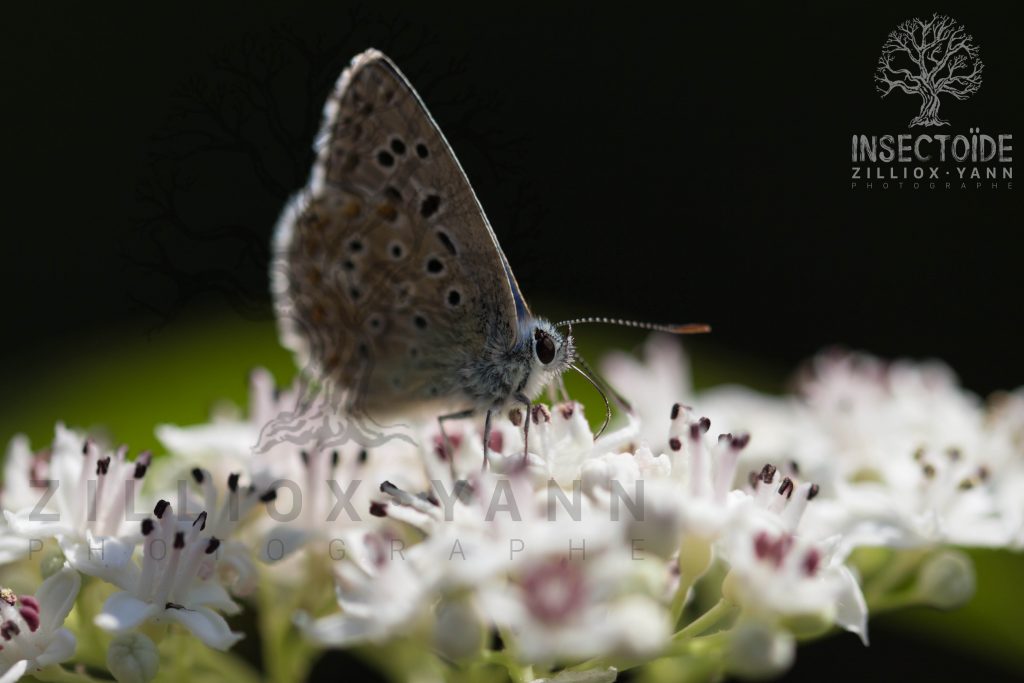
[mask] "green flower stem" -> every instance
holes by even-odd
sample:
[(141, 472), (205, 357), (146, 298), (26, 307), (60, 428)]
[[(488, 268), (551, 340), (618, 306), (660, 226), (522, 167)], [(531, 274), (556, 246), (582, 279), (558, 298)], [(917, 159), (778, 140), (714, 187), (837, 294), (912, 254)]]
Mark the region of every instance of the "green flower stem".
[(688, 535), (681, 544), (677, 561), (680, 574), (679, 583), (673, 596), (670, 608), (670, 617), (673, 628), (678, 626), (687, 601), (690, 590), (694, 585), (708, 570), (712, 561), (711, 540), (695, 535)]
[(733, 615), (737, 606), (729, 600), (722, 598), (713, 606), (704, 613), (674, 635), (672, 639), (675, 642), (684, 642), (702, 634)]
[[(659, 659), (685, 657), (693, 659), (695, 670), (710, 672), (696, 676), (692, 680), (711, 680), (715, 677), (710, 673), (718, 670), (722, 653), (731, 633), (723, 630), (707, 636), (697, 636), (696, 634), (707, 630), (731, 613), (735, 606), (722, 600), (687, 628), (700, 624), (686, 635), (681, 631), (674, 635), (666, 651)], [(650, 664), (653, 660), (646, 658), (630, 660), (602, 657), (597, 657), (567, 668), (566, 671), (581, 671), (614, 667), (620, 672)]]
[(696, 582), (697, 577), (690, 577), (680, 576), (679, 584), (675, 593), (674, 593), (670, 607), (670, 618), (672, 626), (677, 626), (682, 616), (687, 600), (688, 595), (690, 590)]
[(53, 683), (99, 683), (99, 679), (94, 678), (83, 672), (79, 672), (66, 669), (58, 665), (51, 665), (31, 674), (32, 677), (39, 681)]
[(522, 672), (523, 668), (507, 651), (486, 651), (481, 655), (480, 662), (499, 665), (505, 668), (508, 672), (510, 678), (514, 681), (522, 680)]
[(910, 587), (906, 589), (877, 596), (874, 596), (868, 599), (869, 611), (873, 617), (885, 612), (926, 604), (922, 599), (915, 587)]
[(265, 576), (258, 584), (259, 610), (259, 628), (264, 664), (267, 680), (276, 683), (285, 683), (296, 679), (292, 674), (295, 666), (291, 660), (294, 648), (289, 647), (289, 633), (292, 628), (291, 615), (293, 614), (294, 600), (286, 599), (288, 595), (296, 595), (300, 591), (287, 591), (282, 594)]
[(83, 575), (83, 583), (75, 602), (75, 612), (77, 616), (77, 623), (76, 636), (79, 641), (76, 660), (81, 661), (87, 665), (102, 668), (106, 667), (105, 655), (107, 648), (104, 641), (107, 637), (105, 633), (94, 624), (94, 619), (103, 604), (96, 592), (102, 588), (102, 584), (98, 581)]
[[(721, 599), (707, 611), (673, 636), (666, 656), (677, 656), (704, 651), (723, 642), (729, 636), (724, 632), (701, 638), (697, 637), (732, 616), (736, 608), (735, 604), (725, 599)], [(646, 659), (633, 661), (599, 656), (566, 668), (570, 671), (581, 671), (599, 668), (616, 667), (620, 672), (648, 663)]]
[(876, 605), (885, 602), (888, 595), (895, 589), (902, 586), (908, 579), (912, 577), (925, 559), (932, 552), (931, 548), (925, 549), (914, 549), (894, 552), (892, 558), (875, 574), (865, 582), (864, 593), (870, 609), (874, 610)]

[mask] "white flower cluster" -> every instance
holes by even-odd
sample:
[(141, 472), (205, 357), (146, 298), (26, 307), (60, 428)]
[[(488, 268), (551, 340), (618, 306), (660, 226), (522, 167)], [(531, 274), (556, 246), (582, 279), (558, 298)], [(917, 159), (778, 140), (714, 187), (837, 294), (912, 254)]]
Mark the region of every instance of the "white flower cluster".
[[(0, 683), (31, 673), (45, 680), (86, 680), (87, 668), (104, 668), (119, 681), (183, 676), (185, 664), (234, 678), (258, 680), (253, 668), (224, 652), (258, 630), (265, 676), (283, 680), (302, 678), (323, 648), (370, 646), (393, 675), (414, 669), (419, 680), (462, 680), (498, 667), (514, 681), (614, 681), (618, 672), (664, 658), (684, 660), (699, 677), (772, 675), (790, 666), (797, 640), (844, 628), (867, 642), (867, 611), (913, 604), (957, 606), (973, 593), (973, 572), (956, 545), (1020, 548), (1024, 542), (1024, 394), (1002, 395), (988, 407), (961, 389), (944, 366), (883, 362), (866, 356), (831, 353), (813, 359), (790, 397), (765, 396), (734, 386), (693, 394), (685, 361), (674, 341), (653, 336), (642, 363), (625, 354), (606, 358), (605, 375), (635, 406), (620, 426), (596, 440), (579, 404), (539, 405), (494, 422), (486, 462), (478, 424), (413, 423), (390, 435), (386, 427), (349, 424), (295, 389), (278, 393), (266, 372), (252, 375), (249, 418), (230, 416), (192, 427), (160, 426), (156, 432), (168, 455), (130, 457), (58, 425), (51, 448), (35, 453), (21, 436), (11, 442), (4, 465), (0, 551), (5, 585), (28, 589), (0, 591)], [(255, 619), (227, 621), (245, 608)], [(209, 647), (189, 647), (193, 636)]]

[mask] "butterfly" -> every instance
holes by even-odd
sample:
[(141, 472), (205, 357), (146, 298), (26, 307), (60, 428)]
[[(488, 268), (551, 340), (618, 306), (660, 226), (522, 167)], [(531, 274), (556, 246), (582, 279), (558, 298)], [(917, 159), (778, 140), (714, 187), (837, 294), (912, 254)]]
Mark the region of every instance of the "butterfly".
[[(379, 51), (371, 49), (356, 56), (342, 74), (326, 104), (322, 129), (316, 144), (317, 157), (307, 186), (286, 208), (274, 237), (273, 291), (283, 340), (315, 376), (344, 390), (346, 411), (380, 417), (425, 409), (436, 411), (443, 435), (445, 421), (484, 414), (484, 466), (493, 414), (519, 406), (527, 409), (523, 435), (528, 447), (529, 409), (542, 390), (571, 368), (581, 372), (601, 391), (602, 383), (586, 372), (574, 346), (570, 324), (604, 319), (582, 319), (556, 324), (532, 314), (480, 204), (458, 160), (416, 91), (393, 63)], [(680, 332), (704, 330), (704, 326), (627, 325)]]

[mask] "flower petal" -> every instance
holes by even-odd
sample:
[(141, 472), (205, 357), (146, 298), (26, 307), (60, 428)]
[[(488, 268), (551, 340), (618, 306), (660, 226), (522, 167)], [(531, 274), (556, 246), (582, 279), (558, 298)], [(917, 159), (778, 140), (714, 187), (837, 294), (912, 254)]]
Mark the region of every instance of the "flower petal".
[[(4, 516), (11, 531), (20, 536), (31, 539), (41, 539), (73, 531), (60, 520), (60, 515), (50, 510), (41, 513), (37, 513), (34, 506), (15, 512), (4, 510)], [(50, 516), (55, 516), (59, 519), (45, 519)]]
[(126, 592), (121, 591), (113, 594), (105, 601), (102, 611), (95, 618), (94, 623), (105, 630), (117, 632), (126, 630), (136, 626), (159, 613), (161, 609), (155, 605), (145, 602)]
[(199, 607), (192, 609), (185, 609), (175, 608), (164, 610), (163, 616), (170, 620), (176, 621), (186, 627), (209, 647), (220, 650), (227, 650), (243, 638), (243, 634), (232, 631), (224, 618), (219, 614), (205, 607)]
[(0, 527), (0, 565), (14, 562), (23, 558), (30, 553), (30, 539), (20, 537), (10, 532), (10, 530)]
[(342, 613), (337, 613), (319, 619), (313, 620), (306, 615), (300, 615), (296, 618), (296, 622), (308, 638), (316, 644), (335, 647), (347, 647), (368, 642), (372, 642), (380, 638), (385, 631), (374, 618), (354, 617)]
[(24, 676), (28, 668), (29, 664), (29, 660), (20, 660), (16, 662), (0, 675), (0, 683), (14, 683)]
[(64, 554), (71, 566), (84, 574), (97, 577), (114, 584), (123, 590), (129, 590), (135, 586), (139, 572), (137, 565), (131, 561), (135, 546), (134, 542), (115, 537), (95, 537), (88, 531), (85, 540), (69, 536), (59, 536), (58, 541)]
[(195, 582), (195, 584), (188, 590), (184, 603), (191, 607), (207, 606), (221, 611), (228, 614), (237, 614), (242, 609), (231, 599), (229, 594), (222, 585), (213, 581)]
[(35, 661), (36, 666), (41, 668), (53, 664), (57, 664), (65, 661), (73, 657), (76, 649), (76, 638), (69, 630), (62, 628), (57, 630), (44, 652), (37, 657)]
[(311, 534), (303, 529), (286, 526), (282, 524), (270, 530), (261, 544), (259, 559), (263, 562), (270, 564), (280, 561), (300, 548), (311, 538)]
[(837, 604), (836, 623), (843, 628), (859, 636), (866, 647), (869, 643), (867, 625), (868, 611), (865, 599), (858, 583), (849, 568), (844, 565), (837, 568), (842, 582), (842, 586), (837, 596)]
[(81, 576), (66, 563), (62, 569), (45, 580), (37, 591), (35, 596), (40, 605), (40, 629), (42, 633), (52, 633), (61, 626), (73, 607), (81, 585)]

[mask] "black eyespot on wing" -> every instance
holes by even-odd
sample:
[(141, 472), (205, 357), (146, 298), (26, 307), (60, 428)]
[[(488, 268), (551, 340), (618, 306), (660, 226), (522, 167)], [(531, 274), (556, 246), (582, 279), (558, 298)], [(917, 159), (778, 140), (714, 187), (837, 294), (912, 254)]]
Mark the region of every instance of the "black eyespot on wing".
[(420, 211), (422, 217), (428, 218), (436, 213), (440, 206), (441, 200), (439, 196), (434, 194), (431, 194), (426, 197), (421, 204)]
[(406, 145), (400, 138), (395, 138), (391, 140), (390, 146), (392, 151), (393, 152), (398, 155), (403, 155), (406, 150)]
[(422, 159), (426, 159), (429, 155), (428, 148), (422, 143), (416, 144), (416, 152), (418, 157)]
[(414, 325), (419, 329), (425, 329), (428, 325), (427, 321), (425, 317), (421, 315), (414, 316)]
[(384, 193), (387, 198), (393, 202), (396, 203), (400, 202), (402, 198), (402, 194), (396, 187), (392, 186), (385, 187)]
[(389, 251), (391, 257), (395, 259), (401, 259), (405, 252), (402, 244), (396, 242), (396, 243), (391, 244)]
[(381, 150), (377, 156), (377, 160), (380, 165), (384, 167), (390, 167), (394, 165), (394, 158), (392, 154), (385, 150)]
[(444, 271), (444, 265), (442, 261), (435, 257), (433, 257), (427, 260), (426, 267), (427, 273), (434, 274), (438, 274)]
[(348, 246), (350, 251), (354, 253), (359, 253), (363, 250), (364, 244), (358, 239), (354, 239), (349, 242)]
[(448, 233), (442, 230), (437, 230), (437, 237), (442, 244), (448, 251), (453, 256), (457, 255), (457, 250)]
[(454, 306), (458, 306), (461, 302), (461, 295), (459, 291), (455, 289), (451, 289), (448, 293), (447, 299), (449, 304), (454, 307)]
[(555, 345), (552, 337), (542, 330), (538, 329), (535, 332), (535, 350), (538, 358), (542, 364), (546, 365), (552, 362), (555, 356)]

